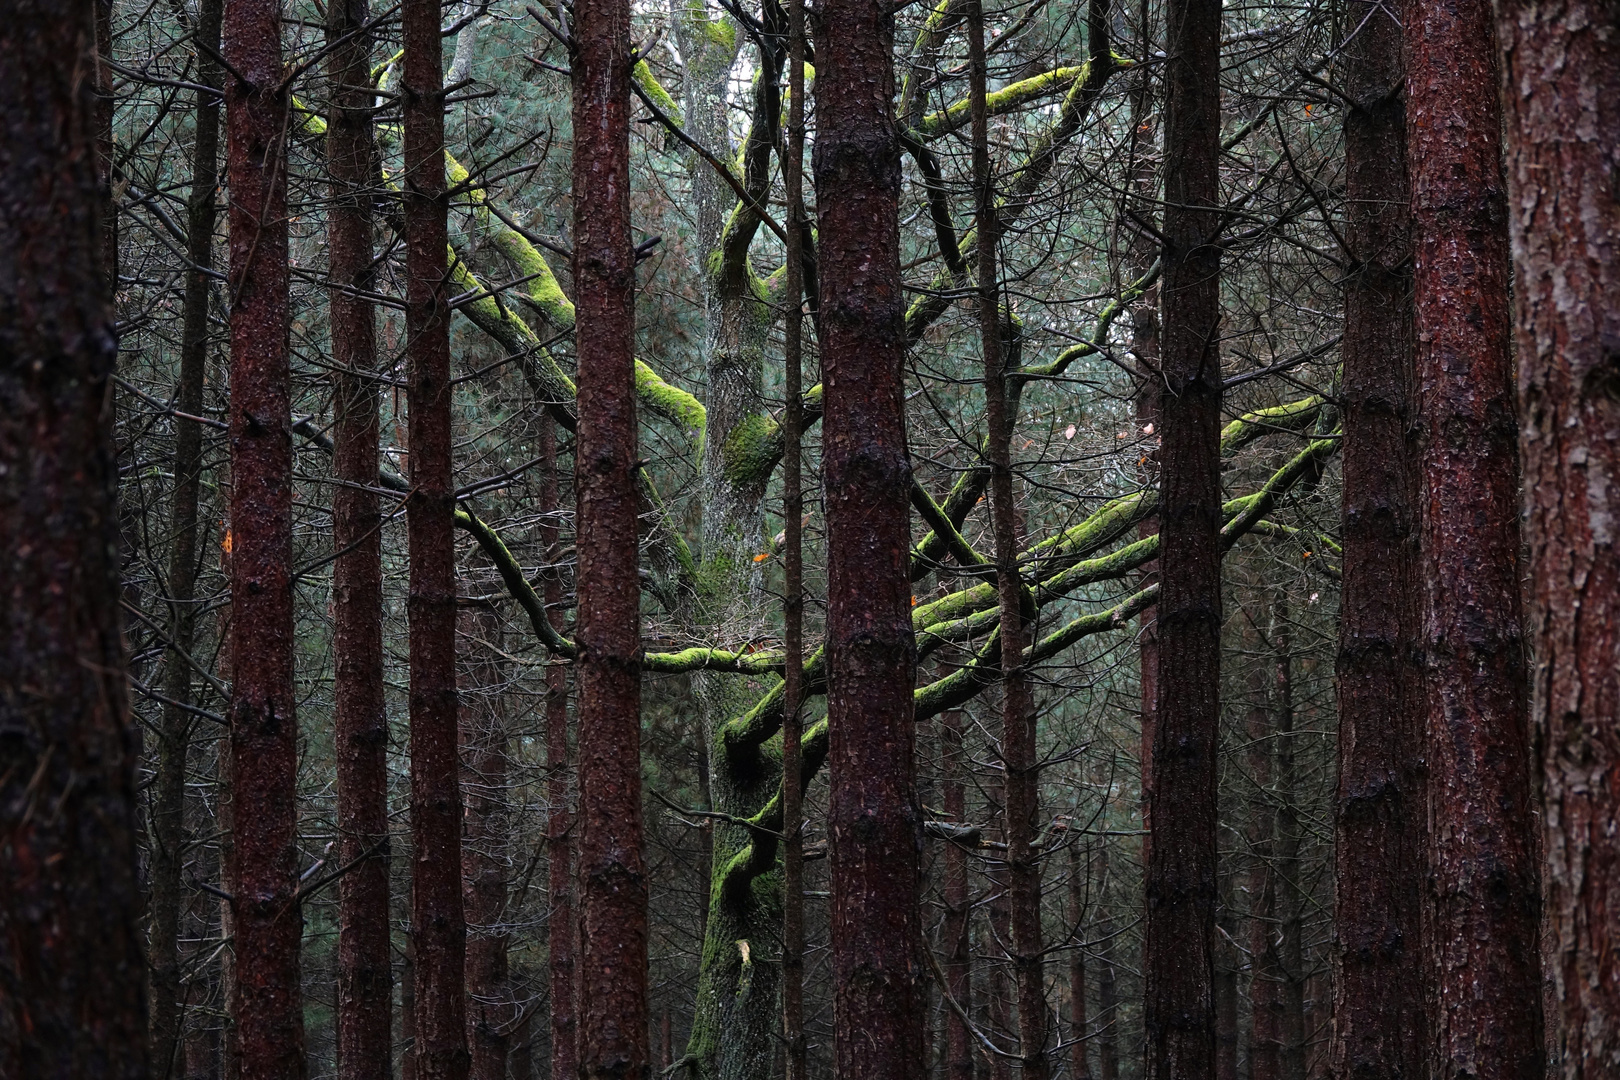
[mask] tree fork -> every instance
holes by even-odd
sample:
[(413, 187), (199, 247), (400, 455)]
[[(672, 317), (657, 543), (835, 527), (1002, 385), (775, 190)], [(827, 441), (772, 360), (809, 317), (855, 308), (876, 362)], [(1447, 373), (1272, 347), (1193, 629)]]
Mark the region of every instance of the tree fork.
[(893, 8), (883, 0), (830, 0), (819, 9), (816, 88), (820, 136), (815, 143), (814, 170), (820, 215), (820, 282), (824, 397), (823, 480), (829, 542), (827, 625), (830, 793), (828, 813), (836, 1073), (844, 1080), (920, 1080), (926, 1074), (919, 899), (921, 816), (915, 787), (914, 658), (908, 554), (910, 468), (904, 426), (904, 304), (899, 255), (900, 140), (893, 109)]
[(574, 281), (576, 290), (579, 418), (576, 450), (579, 768), (581, 831), (579, 845), (579, 1075), (586, 1080), (639, 1080), (650, 1071), (647, 980), (648, 944), (648, 885), (642, 858), (640, 743), (641, 666), (638, 564), (637, 436), (633, 358), (635, 259), (631, 244), (629, 154), (630, 6), (628, 0), (576, 0), (571, 63), (573, 98)]

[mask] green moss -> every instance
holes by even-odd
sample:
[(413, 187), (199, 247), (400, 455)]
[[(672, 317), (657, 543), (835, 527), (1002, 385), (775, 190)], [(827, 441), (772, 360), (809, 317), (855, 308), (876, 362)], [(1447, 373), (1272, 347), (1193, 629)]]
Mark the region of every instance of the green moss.
[(763, 482), (775, 465), (779, 454), (780, 431), (778, 425), (766, 415), (753, 414), (737, 423), (727, 438), (722, 449), (722, 473), (731, 484), (740, 485)]
[(695, 454), (701, 456), (706, 435), (706, 410), (695, 396), (666, 382), (644, 361), (637, 359), (635, 363), (635, 380), (639, 400), (648, 410), (678, 425), (693, 442)]
[[(1088, 74), (1089, 64), (1079, 66), (1058, 68), (1009, 85), (985, 96), (987, 115), (1002, 115), (1039, 98), (1061, 91), (1078, 80), (1083, 81)], [(915, 132), (924, 139), (932, 139), (960, 128), (970, 120), (971, 99), (964, 99), (945, 109), (930, 115), (919, 122)]]
[(657, 80), (646, 60), (638, 60), (632, 70), (632, 77), (642, 90), (657, 106), (662, 113), (678, 126), (685, 126), (679, 106)]

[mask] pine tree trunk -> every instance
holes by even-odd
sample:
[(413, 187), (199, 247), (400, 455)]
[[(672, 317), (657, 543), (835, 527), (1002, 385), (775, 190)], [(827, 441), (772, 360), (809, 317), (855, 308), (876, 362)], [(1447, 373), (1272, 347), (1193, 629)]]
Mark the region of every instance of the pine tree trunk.
[(1427, 676), (1426, 762), (1429, 770), (1430, 882), (1424, 932), (1435, 1009), (1430, 1036), (1433, 1080), (1539, 1080), (1543, 1073), (1538, 937), (1538, 869), (1529, 802), (1528, 735), (1520, 613), (1517, 434), (1509, 338), (1507, 208), (1500, 161), (1495, 35), (1488, 3), (1476, 0), (1444, 4), (1412, 1), (1405, 10), (1409, 164), (1413, 188), (1418, 409), (1424, 437), (1422, 511), (1423, 639)]
[(406, 505), (410, 558), (409, 623), (412, 868), (412, 932), (415, 948), (415, 1052), (418, 1080), (465, 1080), (469, 1066), (465, 998), (466, 924), (461, 885), (461, 793), (457, 750), (456, 603), (448, 286), (446, 266), (448, 200), (445, 175), (440, 5), (432, 0), (406, 0), (402, 7), (406, 265), (407, 383), (410, 495)]
[(576, 0), (572, 69), (574, 150), (573, 171), (579, 418), (576, 469), (578, 520), (578, 684), (580, 817), (579, 868), (579, 1075), (586, 1079), (641, 1076), (650, 1066), (647, 979), (648, 939), (647, 879), (643, 868), (640, 772), (640, 638), (638, 560), (637, 441), (633, 362), (635, 272), (629, 207), (630, 6), (628, 0)]
[(1097, 921), (1097, 935), (1100, 941), (1097, 951), (1098, 967), (1098, 1008), (1096, 1017), (1098, 1050), (1099, 1080), (1119, 1080), (1118, 1031), (1120, 1020), (1116, 971), (1114, 961), (1114, 924), (1107, 904), (1107, 890), (1110, 883), (1108, 845), (1104, 843), (1099, 854), (1098, 893), (1099, 917)]
[[(199, 545), (198, 510), (202, 460), (202, 434), (200, 422), (176, 416), (169, 531), (171, 536), (166, 594), (170, 606), (169, 637), (173, 647), (164, 665), (164, 707), (158, 737), (158, 763), (149, 798), (149, 927), (151, 1066), (157, 1078), (180, 1076), (184, 1011), (179, 944), (182, 898), (186, 759), (192, 720), (192, 671), (189, 660), (196, 628), (195, 588)], [(193, 172), (187, 207), (187, 267), (184, 286), (179, 383), (175, 395), (175, 410), (196, 418), (202, 414), (208, 345), (218, 171), (220, 98), (213, 90), (198, 91), (194, 113)], [(217, 52), (222, 14), (221, 0), (201, 2), (193, 33)], [(198, 49), (198, 84), (215, 89), (221, 85), (218, 63), (203, 49)]]
[(1425, 884), (1424, 706), (1419, 634), (1417, 446), (1414, 410), (1410, 187), (1406, 166), (1406, 122), (1401, 28), (1395, 14), (1366, 0), (1353, 0), (1347, 24), (1359, 27), (1347, 48), (1342, 85), (1353, 104), (1345, 113), (1346, 233), (1355, 261), (1345, 287), (1343, 494), (1343, 576), (1338, 657), (1339, 751), (1335, 816), (1335, 1018), (1328, 1052), (1333, 1076), (1395, 1076), (1423, 1080), (1427, 1066), (1421, 898)]
[(273, 1080), (302, 1075), (304, 1059), (300, 977), (301, 908), (295, 901), (300, 865), (297, 844), (297, 731), (295, 715), (292, 566), (292, 461), (288, 340), (287, 111), (282, 60), (280, 4), (272, 0), (238, 0), (224, 10), (222, 54), (236, 76), (226, 80), (231, 309), (230, 446), (231, 706), (233, 845), (229, 892), (233, 895), (236, 1051), (241, 1080)]
[(1147, 1076), (1152, 1080), (1202, 1080), (1214, 1073), (1213, 941), (1216, 894), (1216, 791), (1221, 619), (1219, 528), (1221, 505), (1218, 435), (1221, 396), (1218, 219), (1216, 215), (1220, 116), (1219, 51), (1221, 12), (1219, 0), (1171, 0), (1166, 12), (1167, 46), (1164, 157), (1165, 196), (1161, 396), (1159, 649), (1176, 660), (1159, 673), (1150, 799), (1151, 841), (1148, 863), (1144, 958)]
[(910, 471), (904, 424), (904, 323), (898, 228), (900, 148), (893, 108), (894, 13), (884, 0), (831, 0), (820, 5), (816, 89), (819, 132), (813, 159), (820, 216), (820, 263), (824, 401), (823, 480), (829, 542), (826, 647), (828, 656), (830, 908), (836, 1073), (844, 1080), (922, 1080), (924, 1069), (924, 995), (921, 983), (919, 890), (922, 817), (915, 791), (914, 662), (908, 553)]
[(136, 873), (134, 765), (137, 745), (127, 712), (119, 618), (117, 477), (108, 412), (116, 353), (110, 304), (98, 259), (101, 207), (95, 164), (95, 86), (82, 75), (96, 62), (90, 5), (26, 0), (9, 6), (0, 40), (0, 328), (0, 589), (0, 812), (0, 1076), (146, 1078), (144, 960), (136, 924), (140, 903)]
[[(550, 1077), (575, 1077), (577, 1032), (575, 994), (577, 940), (573, 856), (573, 822), (569, 811), (570, 799), (568, 736), (567, 667), (554, 658), (546, 670), (545, 718), (546, 726), (548, 896), (550, 900), (548, 923), (548, 987), (550, 1010)], [(543, 516), (540, 537), (547, 564), (554, 567), (560, 557), (560, 510), (556, 425), (548, 415), (540, 417), (542, 469), (541, 509)], [(562, 610), (564, 589), (561, 573), (553, 568), (544, 578), (544, 600), (548, 614)]]
[(1497, 9), (1506, 66), (1503, 78), (1517, 312), (1519, 383), (1536, 671), (1533, 712), (1543, 756), (1548, 956), (1560, 1011), (1555, 1018), (1559, 1074), (1567, 1080), (1591, 1080), (1620, 1072), (1620, 851), (1613, 840), (1620, 828), (1620, 581), (1610, 501), (1620, 482), (1620, 161), (1620, 46), (1612, 7), (1580, 1), (1545, 5), (1506, 0)]
[(1033, 849), (1039, 810), (1039, 774), (1033, 699), (1024, 667), (1023, 582), (1017, 565), (1019, 542), (1010, 444), (1015, 418), (1008, 398), (1001, 342), (997, 258), (999, 241), (994, 228), (997, 204), (989, 154), (983, 4), (969, 0), (967, 14), (970, 66), (973, 164), (979, 226), (977, 249), (978, 305), (985, 380), (988, 457), (991, 469), (990, 492), (1000, 617), (999, 626), (1002, 677), (1001, 754), (1003, 769), (1011, 938), (1007, 942), (1016, 985), (1021, 1071), (1026, 1080), (1045, 1080), (1050, 1068), (1045, 1050), (1047, 1013), (1044, 991), (1040, 909), (1041, 890), (1039, 854)]
[(356, 293), (373, 291), (372, 179), (377, 165), (370, 118), (370, 35), (361, 29), (370, 18), (367, 0), (332, 0), (328, 8), (329, 73), (333, 106), (326, 145), (332, 192), (328, 243), (334, 383), (333, 526), (333, 651), (340, 866), (354, 866), (338, 881), (339, 907), (337, 1047), (339, 1080), (387, 1080), (392, 1070), (392, 976), (390, 951), (387, 777), (387, 725), (383, 678), (382, 582), (379, 502), (379, 417), (375, 316), (372, 303)]

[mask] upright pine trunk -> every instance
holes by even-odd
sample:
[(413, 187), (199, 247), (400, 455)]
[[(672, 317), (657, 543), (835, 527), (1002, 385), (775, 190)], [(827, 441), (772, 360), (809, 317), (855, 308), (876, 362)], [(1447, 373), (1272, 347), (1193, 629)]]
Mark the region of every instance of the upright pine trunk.
[(893, 7), (884, 0), (829, 0), (820, 6), (816, 88), (819, 134), (813, 155), (818, 206), (824, 400), (823, 483), (829, 540), (827, 630), (830, 797), (828, 810), (835, 1071), (844, 1080), (920, 1080), (924, 1075), (924, 995), (920, 980), (919, 860), (922, 821), (915, 788), (913, 704), (914, 662), (908, 553), (910, 471), (904, 424), (904, 305), (899, 256), (900, 145), (893, 110)]
[(1542, 749), (1548, 952), (1560, 1013), (1555, 1019), (1560, 1074), (1567, 1080), (1593, 1080), (1620, 1071), (1620, 851), (1614, 839), (1620, 829), (1620, 584), (1611, 502), (1620, 480), (1620, 161), (1620, 45), (1613, 8), (1580, 1), (1548, 6), (1506, 0), (1498, 5), (1498, 26), (1507, 63), (1503, 78), (1517, 313), (1519, 382), (1536, 680), (1532, 708)]
[(461, 886), (461, 797), (457, 748), (456, 605), (448, 287), (446, 268), (448, 199), (445, 175), (440, 4), (433, 0), (406, 0), (402, 6), (404, 147), (404, 192), (410, 496), (406, 503), (410, 559), (408, 611), (409, 623), (412, 868), (412, 933), (415, 950), (415, 1052), (418, 1080), (465, 1080), (469, 1064), (465, 1022), (465, 916)]
[(1147, 1076), (1152, 1080), (1200, 1080), (1214, 1073), (1213, 937), (1216, 894), (1216, 793), (1221, 617), (1219, 533), (1221, 510), (1218, 434), (1221, 396), (1218, 219), (1217, 213), (1220, 112), (1219, 62), (1220, 0), (1168, 0), (1165, 81), (1163, 306), (1159, 410), (1161, 428), (1159, 649), (1174, 661), (1159, 672), (1150, 795), (1151, 844), (1148, 859), (1144, 958)]
[(1305, 1011), (1306, 974), (1304, 970), (1303, 917), (1307, 898), (1300, 888), (1300, 832), (1294, 723), (1292, 635), (1285, 595), (1279, 595), (1273, 606), (1270, 636), (1274, 676), (1272, 705), (1275, 719), (1275, 859), (1274, 874), (1280, 918), (1277, 934), (1277, 968), (1281, 976), (1280, 1041), (1280, 1080), (1305, 1080), (1307, 1059), (1307, 1035)]
[(1047, 1013), (1043, 979), (1040, 864), (1033, 846), (1039, 809), (1039, 775), (1033, 698), (1024, 667), (1023, 584), (1018, 565), (1019, 542), (1010, 446), (1013, 425), (1000, 334), (995, 193), (989, 152), (983, 5), (977, 0), (969, 0), (968, 11), (973, 163), (978, 223), (977, 263), (978, 309), (985, 384), (988, 456), (991, 469), (990, 491), (1000, 619), (999, 626), (1002, 677), (1001, 746), (1011, 939), (1005, 939), (1016, 984), (1021, 1071), (1026, 1080), (1044, 1080), (1050, 1068), (1045, 1049)]
[[(158, 737), (158, 761), (149, 802), (149, 945), (151, 993), (151, 1065), (159, 1078), (179, 1075), (184, 1001), (181, 983), (179, 945), (182, 899), (186, 760), (192, 721), (192, 669), (189, 662), (196, 626), (196, 583), (199, 539), (198, 510), (202, 468), (202, 424), (176, 415), (169, 531), (171, 536), (166, 594), (170, 606), (169, 635), (173, 648), (165, 662), (163, 678), (165, 701)], [(197, 91), (194, 113), (193, 170), (187, 205), (187, 269), (185, 273), (179, 379), (175, 397), (175, 410), (195, 418), (202, 414), (208, 346), (219, 150), (220, 68), (208, 49), (219, 50), (222, 0), (201, 2), (193, 32), (206, 47), (198, 49), (197, 82), (206, 89)]]
[(281, 5), (275, 0), (232, 0), (223, 15), (223, 53), (233, 77), (226, 78), (231, 362), (230, 395), (231, 492), (230, 505), (231, 800), (234, 823), (229, 891), (234, 898), (233, 921), (235, 1051), (241, 1080), (275, 1080), (300, 1075), (304, 1066), (300, 973), (301, 910), (295, 897), (300, 869), (297, 842), (297, 733), (295, 715), (292, 567), (292, 457), (290, 407), (287, 170), (288, 105), (281, 48)]
[(1424, 645), (1427, 676), (1426, 764), (1429, 772), (1430, 886), (1424, 931), (1435, 1011), (1430, 1039), (1433, 1079), (1526, 1080), (1543, 1075), (1538, 917), (1538, 865), (1530, 812), (1529, 744), (1520, 617), (1517, 433), (1509, 339), (1507, 207), (1499, 154), (1500, 120), (1494, 26), (1485, 0), (1410, 0), (1405, 9), (1408, 149), (1414, 219), (1418, 408), (1423, 437), (1421, 523)]
[(1253, 792), (1247, 821), (1249, 862), (1247, 879), (1250, 971), (1249, 994), (1251, 1021), (1248, 1048), (1250, 1080), (1280, 1080), (1282, 1048), (1282, 975), (1279, 959), (1277, 923), (1277, 873), (1274, 865), (1276, 816), (1273, 787), (1274, 734), (1275, 727), (1268, 667), (1265, 662), (1265, 610), (1262, 593), (1258, 590), (1245, 601), (1243, 643), (1252, 663), (1247, 680), (1248, 703), (1245, 734), (1248, 741), (1247, 766)]
[(135, 849), (134, 734), (127, 713), (119, 616), (117, 478), (107, 406), (116, 353), (109, 299), (97, 258), (101, 208), (94, 157), (95, 87), (83, 74), (95, 61), (92, 13), (87, 4), (26, 0), (9, 6), (0, 43), (0, 359), (0, 687), (0, 964), (0, 1076), (146, 1078), (144, 964), (136, 923), (139, 907)]
[(1346, 49), (1340, 84), (1351, 103), (1345, 112), (1346, 237), (1354, 261), (1346, 278), (1343, 355), (1343, 575), (1337, 668), (1339, 731), (1335, 811), (1335, 1020), (1330, 1034), (1329, 1067), (1335, 1077), (1390, 1076), (1424, 1080), (1427, 1064), (1421, 896), (1425, 887), (1424, 705), (1420, 645), (1418, 454), (1414, 405), (1410, 187), (1406, 165), (1406, 121), (1401, 28), (1396, 13), (1366, 0), (1353, 0), (1347, 25), (1357, 28)]
[(784, 534), (784, 648), (786, 652), (782, 730), (783, 891), (782, 978), (783, 1030), (786, 1080), (807, 1080), (807, 1059), (804, 1020), (804, 946), (802, 720), (804, 635), (802, 451), (803, 237), (803, 188), (805, 19), (803, 0), (789, 0), (786, 29), (788, 34), (789, 115), (782, 164), (788, 217), (785, 259), (785, 293), (789, 307), (784, 323), (783, 508)]
[(1099, 916), (1097, 923), (1097, 935), (1100, 940), (1097, 950), (1098, 968), (1098, 1007), (1096, 1017), (1098, 1052), (1098, 1080), (1119, 1080), (1118, 1031), (1120, 1023), (1116, 969), (1114, 961), (1114, 922), (1105, 904), (1109, 878), (1109, 863), (1108, 846), (1104, 842), (1099, 855), (1098, 879)]
[(576, 450), (579, 768), (581, 831), (579, 845), (579, 1075), (585, 1079), (639, 1077), (650, 1068), (647, 980), (649, 899), (643, 862), (640, 775), (640, 645), (638, 561), (637, 440), (633, 362), (635, 276), (629, 201), (630, 6), (628, 0), (576, 0), (572, 69), (574, 146), (573, 173), (579, 419)]
[[(572, 1078), (576, 1071), (577, 1031), (575, 997), (575, 956), (577, 941), (573, 855), (573, 824), (570, 811), (567, 684), (569, 670), (555, 657), (546, 670), (545, 718), (546, 726), (548, 895), (551, 901), (547, 936), (550, 1039), (550, 1076)], [(556, 424), (548, 414), (539, 417), (543, 476), (541, 498), (543, 521), (540, 534), (546, 562), (554, 567), (560, 555), (558, 518), (561, 512), (558, 486)], [(547, 613), (561, 611), (564, 591), (561, 574), (554, 569), (544, 577), (544, 597)]]
[(369, 6), (366, 0), (332, 0), (328, 8), (327, 38), (332, 50), (328, 63), (332, 103), (326, 150), (333, 198), (328, 213), (329, 296), (333, 355), (334, 444), (333, 535), (333, 651), (338, 802), (339, 866), (354, 866), (340, 879), (337, 1008), (337, 1060), (340, 1080), (386, 1080), (391, 1074), (392, 1041), (387, 779), (387, 731), (383, 678), (382, 585), (379, 502), (379, 413), (375, 316), (372, 303), (361, 294), (373, 290), (372, 182), (377, 164), (371, 126), (370, 73)]

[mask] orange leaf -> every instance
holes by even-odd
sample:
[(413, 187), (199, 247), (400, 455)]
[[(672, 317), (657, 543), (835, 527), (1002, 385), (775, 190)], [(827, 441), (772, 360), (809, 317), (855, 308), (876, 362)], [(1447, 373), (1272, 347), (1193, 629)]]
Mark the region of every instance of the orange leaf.
[(769, 558), (770, 553), (768, 552), (757, 554), (753, 560), (756, 564)]

